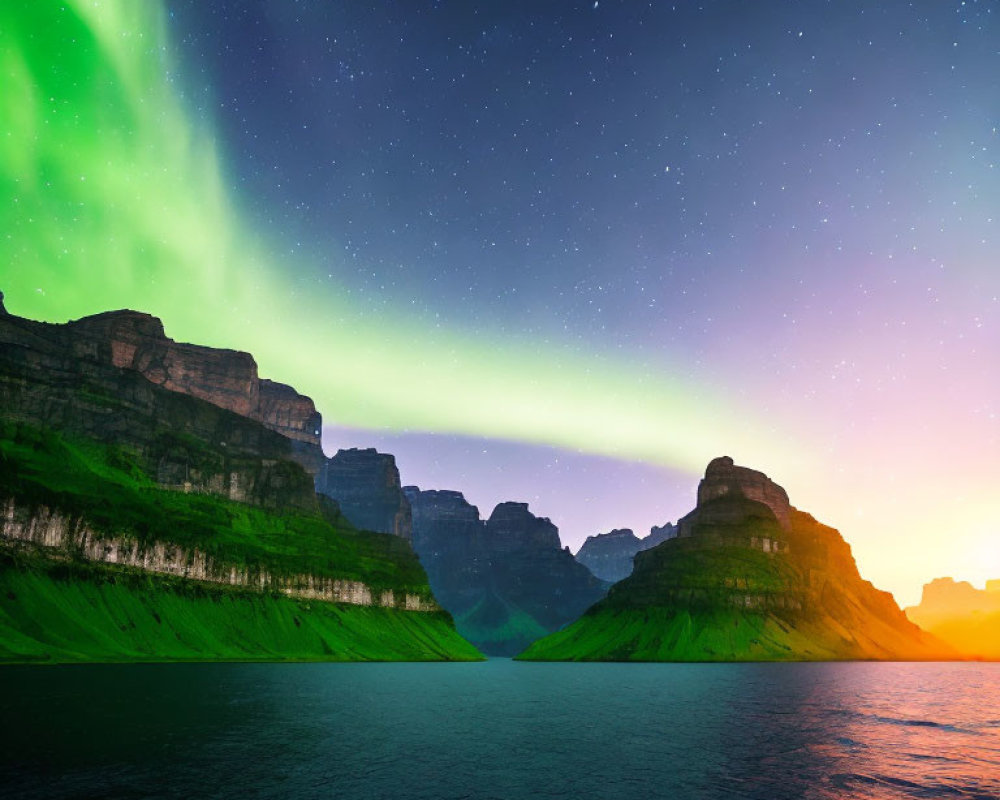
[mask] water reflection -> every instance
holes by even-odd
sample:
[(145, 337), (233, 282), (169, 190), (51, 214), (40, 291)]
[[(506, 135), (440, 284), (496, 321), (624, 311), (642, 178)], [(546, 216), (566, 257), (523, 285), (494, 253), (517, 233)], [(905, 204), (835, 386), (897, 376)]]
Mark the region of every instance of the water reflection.
[(767, 798), (1000, 796), (1000, 664), (863, 664), (711, 665), (519, 664), (496, 659), (483, 664), (255, 665), (162, 665), (2, 668), (0, 795), (7, 797), (382, 797)]

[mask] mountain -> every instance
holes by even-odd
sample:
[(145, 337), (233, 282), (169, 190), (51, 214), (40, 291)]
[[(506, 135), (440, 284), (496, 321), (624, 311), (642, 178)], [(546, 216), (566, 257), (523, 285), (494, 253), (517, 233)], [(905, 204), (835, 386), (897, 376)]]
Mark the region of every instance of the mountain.
[(498, 504), (486, 522), (481, 519), (478, 508), (468, 503), (459, 491), (421, 490), (413, 485), (403, 488), (413, 510), (413, 546), (427, 572), (435, 597), (454, 617), (458, 631), (485, 653), (492, 655), (513, 655), (538, 638), (571, 621), (604, 594), (606, 586), (562, 548), (557, 528), (546, 518), (535, 517), (524, 503), (509, 502)]
[(616, 529), (609, 532), (588, 537), (576, 555), (576, 559), (590, 570), (594, 575), (603, 580), (612, 583), (618, 582), (631, 574), (633, 567), (633, 560), (636, 553), (654, 547), (667, 539), (675, 537), (678, 531), (677, 527), (667, 522), (664, 526), (654, 526), (647, 537), (641, 539), (635, 536), (631, 529)]
[(393, 534), (408, 539), (412, 537), (412, 517), (410, 505), (402, 490), (400, 478), (393, 455), (379, 453), (373, 448), (362, 449), (353, 448), (339, 451), (332, 457), (324, 460), (316, 479), (317, 491), (335, 500), (344, 514), (355, 526), (373, 531)]
[(319, 444), (320, 418), (311, 400), (287, 386), (260, 378), (250, 354), (177, 343), (166, 337), (159, 319), (132, 311), (109, 312), (57, 326), (8, 315), (0, 299), (0, 661), (469, 659), (480, 655), (456, 633), (451, 617), (434, 600), (424, 571), (405, 538), (356, 529), (333, 501), (316, 493), (314, 481), (325, 461)]
[(698, 488), (696, 508), (679, 521), (679, 536), (636, 555), (633, 575), (612, 586), (606, 598), (589, 609), (579, 621), (531, 645), (519, 658), (534, 660), (721, 661), (868, 659), (931, 659), (955, 656), (953, 650), (906, 619), (889, 593), (879, 591), (860, 577), (849, 546), (838, 532), (791, 506), (785, 490), (760, 472), (735, 465), (728, 456), (712, 460)]
[(975, 588), (970, 583), (949, 578), (938, 578), (924, 586), (920, 604), (904, 609), (908, 618), (970, 658), (992, 660), (1000, 660), (1000, 580), (987, 581), (985, 590)]

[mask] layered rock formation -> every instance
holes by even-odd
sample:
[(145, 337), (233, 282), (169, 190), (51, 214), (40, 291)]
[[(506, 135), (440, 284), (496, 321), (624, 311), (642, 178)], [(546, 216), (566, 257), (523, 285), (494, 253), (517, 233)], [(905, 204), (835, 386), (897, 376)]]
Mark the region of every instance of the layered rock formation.
[(636, 553), (653, 547), (670, 538), (677, 536), (678, 528), (669, 522), (662, 526), (654, 526), (647, 537), (641, 539), (636, 536), (631, 529), (616, 529), (610, 532), (588, 537), (576, 555), (576, 559), (587, 567), (597, 577), (608, 582), (615, 583), (630, 575), (633, 569), (633, 560)]
[[(284, 385), (260, 379), (250, 355), (171, 342), (156, 318), (133, 312), (113, 312), (62, 325), (38, 323), (10, 315), (0, 309), (0, 584), (5, 587), (0, 624), (0, 660), (182, 659), (215, 658), (266, 659), (475, 658), (479, 655), (456, 634), (451, 618), (434, 601), (424, 572), (407, 540), (352, 528), (332, 500), (317, 494), (313, 480), (325, 460), (319, 445), (319, 417), (310, 400)], [(396, 473), (395, 496), (402, 498)]]
[(572, 625), (534, 644), (522, 656), (532, 660), (670, 660), (690, 661), (876, 659), (932, 659), (955, 656), (955, 651), (908, 620), (888, 593), (879, 591), (860, 577), (849, 546), (837, 532), (791, 506), (783, 489), (759, 472), (736, 466), (729, 457), (712, 461), (699, 488), (697, 508), (679, 521), (681, 535), (636, 555), (633, 574), (612, 587), (607, 597)]
[(500, 503), (485, 522), (480, 517), (479, 510), (456, 491), (424, 491), (410, 485), (404, 489), (413, 510), (413, 545), (429, 577), (435, 597), (454, 616), (459, 632), (487, 654), (512, 655), (537, 638), (576, 618), (583, 610), (604, 594), (605, 586), (561, 547), (557, 528), (547, 519), (534, 516), (525, 503)]
[(147, 314), (124, 310), (99, 314), (68, 323), (66, 329), (74, 352), (90, 360), (110, 362), (113, 366), (136, 371), (152, 383), (167, 389), (196, 397), (255, 421), (291, 439), (320, 446), (322, 421), (311, 399), (299, 394), (290, 386), (259, 378), (256, 362), (249, 353), (176, 342), (166, 336), (161, 320)]
[[(712, 460), (706, 469), (705, 477), (699, 483), (697, 494), (697, 505), (701, 507), (717, 499), (732, 497), (739, 497), (761, 503), (769, 508), (783, 529), (788, 530), (791, 524), (790, 520), (792, 508), (785, 490), (769, 479), (764, 473), (744, 467), (735, 466), (732, 458), (724, 456)], [(679, 523), (679, 536), (689, 536), (692, 532), (691, 522), (683, 519)], [(715, 514), (721, 513), (725, 506), (721, 505), (716, 508)]]
[(0, 393), (4, 419), (33, 424), (121, 446), (137, 454), (145, 470), (164, 486), (225, 496), (232, 500), (274, 506), (316, 507), (313, 477), (324, 457), (318, 443), (319, 419), (311, 400), (282, 385), (259, 380), (253, 358), (245, 353), (178, 344), (165, 337), (159, 319), (126, 310), (98, 315), (62, 325), (40, 323), (7, 314), (0, 316)]
[(361, 449), (353, 448), (339, 451), (332, 457), (324, 460), (316, 480), (317, 491), (337, 501), (342, 512), (355, 526), (366, 530), (393, 534), (410, 540), (413, 528), (410, 505), (402, 490), (399, 473), (393, 455), (380, 453), (372, 448)]
[(1000, 660), (1000, 581), (995, 580), (987, 581), (985, 590), (976, 588), (966, 581), (956, 581), (950, 577), (935, 579), (924, 586), (920, 604), (904, 609), (908, 618), (954, 647), (969, 658)]
[(0, 520), (0, 545), (10, 546), (51, 559), (85, 561), (136, 569), (153, 574), (175, 576), (202, 583), (209, 583), (281, 594), (300, 599), (428, 612), (441, 610), (431, 597), (390, 589), (374, 590), (362, 581), (333, 578), (311, 574), (276, 574), (265, 568), (250, 569), (247, 565), (221, 562), (198, 548), (188, 549), (168, 542), (154, 541), (147, 544), (136, 539), (108, 536), (89, 527), (86, 522), (44, 507), (29, 508), (9, 499), (3, 508)]

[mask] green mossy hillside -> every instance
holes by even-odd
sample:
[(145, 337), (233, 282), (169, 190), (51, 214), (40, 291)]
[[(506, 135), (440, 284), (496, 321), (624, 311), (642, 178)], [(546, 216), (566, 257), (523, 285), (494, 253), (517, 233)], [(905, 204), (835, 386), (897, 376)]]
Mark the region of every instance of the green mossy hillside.
[(907, 620), (891, 597), (861, 578), (848, 546), (837, 531), (792, 508), (790, 528), (784, 529), (764, 504), (738, 497), (708, 501), (686, 518), (691, 524), (691, 535), (667, 541), (636, 556), (633, 575), (614, 585), (605, 599), (590, 608), (579, 620), (531, 645), (517, 657), (524, 660), (619, 661), (797, 661), (859, 659), (892, 660), (927, 660), (955, 657), (954, 651)]
[(84, 439), (67, 437), (31, 425), (0, 422), (0, 500), (11, 500), (28, 509), (46, 507), (68, 517), (81, 519), (98, 534), (137, 540), (141, 543), (164, 542), (204, 552), (218, 562), (254, 572), (265, 570), (276, 576), (304, 574), (364, 582), (374, 590), (391, 589), (431, 598), (426, 576), (409, 543), (397, 536), (354, 530), (331, 504), (322, 504), (315, 514), (300, 510), (272, 511), (210, 495), (185, 493), (161, 488), (140, 468), (138, 460), (126, 449)]
[(482, 656), (456, 632), (448, 613), (422, 613), (301, 600), (88, 564), (61, 563), (6, 555), (0, 559), (0, 662), (267, 661), (476, 660)]
[(529, 647), (519, 658), (526, 660), (571, 661), (739, 661), (828, 660), (838, 657), (838, 648), (816, 640), (816, 631), (812, 625), (794, 626), (774, 616), (731, 608), (692, 610), (651, 607), (640, 610), (604, 608), (588, 614), (584, 619)]

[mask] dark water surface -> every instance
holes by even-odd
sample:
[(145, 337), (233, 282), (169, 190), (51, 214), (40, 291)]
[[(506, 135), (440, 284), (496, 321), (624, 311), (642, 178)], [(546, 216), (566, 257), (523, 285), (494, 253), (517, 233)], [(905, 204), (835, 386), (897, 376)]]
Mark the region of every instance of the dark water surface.
[(121, 665), (0, 668), (0, 797), (7, 798), (548, 798), (762, 798), (925, 797), (1000, 798), (1000, 664), (525, 664), (493, 659), (483, 664), (294, 664)]

